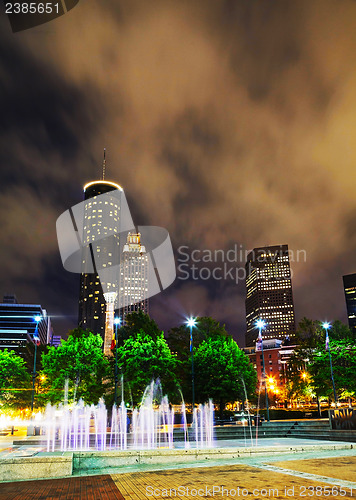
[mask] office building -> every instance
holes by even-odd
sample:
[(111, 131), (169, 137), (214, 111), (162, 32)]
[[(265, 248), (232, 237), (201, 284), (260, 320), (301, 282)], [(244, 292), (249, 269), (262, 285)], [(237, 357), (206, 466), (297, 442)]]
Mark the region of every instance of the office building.
[[(20, 355), (23, 348), (29, 343), (34, 342), (33, 337), (37, 332), (41, 344), (49, 344), (53, 335), (53, 331), (50, 318), (47, 314), (46, 310), (40, 305), (30, 304), (19, 304), (15, 295), (5, 295), (1, 304), (0, 302), (0, 349), (6, 349), (13, 350)], [(41, 318), (38, 324), (35, 320), (36, 316)]]
[(348, 318), (349, 328), (356, 332), (356, 274), (352, 274), (343, 276), (343, 280), (345, 296), (346, 304)]
[(121, 264), (120, 287), (121, 308), (120, 315), (125, 322), (125, 315), (133, 312), (142, 311), (148, 315), (148, 271), (149, 260), (145, 248), (141, 243), (141, 235), (128, 232), (127, 241), (123, 249)]
[[(107, 322), (107, 303), (112, 304), (117, 295), (119, 276), (118, 266), (120, 250), (119, 246), (120, 204), (120, 197), (118, 193), (122, 192), (122, 188), (114, 182), (101, 180), (90, 182), (84, 186), (84, 192), (85, 206), (83, 228), (83, 240), (82, 269), (80, 284), (79, 313), (79, 326), (92, 332), (101, 335), (105, 343), (105, 334)], [(110, 306), (112, 310), (110, 315), (109, 328), (113, 319), (114, 307)], [(109, 270), (104, 279), (103, 272), (100, 277), (98, 273), (106, 269)], [(111, 344), (111, 337), (106, 343)], [(104, 194), (108, 196), (99, 197)], [(110, 294), (106, 296), (106, 301), (104, 294)]]
[[(282, 345), (282, 341), (278, 339), (263, 340), (263, 354), (266, 373), (267, 388), (271, 394), (274, 394), (278, 400), (278, 394), (286, 387), (287, 381), (287, 372), (290, 359), (296, 348), (296, 345)], [(258, 378), (257, 392), (263, 392), (265, 383), (263, 375), (263, 367), (262, 350), (256, 350), (255, 346), (253, 347), (248, 347), (243, 349), (248, 356), (250, 361), (253, 365), (257, 372)]]
[(246, 320), (247, 325), (246, 336), (246, 346), (254, 346), (258, 335), (256, 324), (257, 320), (262, 319), (265, 323), (265, 327), (262, 333), (264, 340), (275, 339), (284, 340), (288, 335), (292, 343), (295, 337), (295, 319), (288, 245), (255, 248), (248, 254), (246, 265)]
[(51, 342), (50, 346), (58, 347), (61, 343), (62, 337), (57, 335), (52, 335)]

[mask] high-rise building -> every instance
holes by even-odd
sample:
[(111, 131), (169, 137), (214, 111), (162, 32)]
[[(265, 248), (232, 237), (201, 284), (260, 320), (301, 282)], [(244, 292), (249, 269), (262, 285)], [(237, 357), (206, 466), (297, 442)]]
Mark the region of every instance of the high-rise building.
[[(15, 295), (5, 295), (1, 304), (0, 302), (0, 349), (8, 349), (20, 354), (27, 343), (34, 343), (34, 336), (38, 336), (41, 344), (49, 344), (53, 335), (53, 331), (50, 318), (47, 314), (46, 310), (40, 305), (30, 304), (19, 304)], [(40, 321), (36, 322), (36, 317), (40, 317)]]
[(141, 243), (141, 233), (135, 234), (128, 232), (127, 241), (123, 249), (121, 262), (120, 289), (121, 309), (120, 314), (124, 322), (127, 314), (141, 310), (148, 315), (148, 271), (149, 260), (145, 248)]
[(295, 319), (288, 245), (254, 248), (247, 256), (246, 269), (246, 321), (247, 325), (246, 338), (246, 346), (253, 346), (258, 336), (258, 330), (256, 326), (256, 321), (261, 319), (266, 323), (263, 332), (263, 339), (285, 339), (288, 335), (291, 341), (295, 336)]
[(346, 303), (348, 319), (349, 326), (352, 330), (356, 331), (356, 273), (352, 274), (343, 276), (343, 280), (344, 288)]
[(51, 342), (51, 344), (49, 345), (56, 347), (60, 346), (61, 344), (62, 337), (57, 335), (52, 335)]
[[(115, 195), (123, 189), (114, 182), (100, 180), (91, 182), (84, 186), (85, 212), (84, 210), (82, 272), (80, 282), (79, 317), (79, 326), (101, 335), (105, 340), (106, 312), (106, 306), (105, 293), (117, 294), (119, 277), (115, 275), (115, 265), (119, 263), (120, 202), (120, 196)], [(107, 279), (99, 279), (98, 266), (102, 269), (113, 267)], [(107, 194), (107, 196), (99, 198), (103, 194)]]

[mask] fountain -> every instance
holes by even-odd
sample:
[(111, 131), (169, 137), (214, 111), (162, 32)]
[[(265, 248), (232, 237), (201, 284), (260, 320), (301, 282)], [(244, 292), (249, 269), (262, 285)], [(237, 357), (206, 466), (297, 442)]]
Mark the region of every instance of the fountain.
[[(162, 396), (162, 388), (159, 380), (151, 382), (145, 390), (140, 407), (133, 409), (130, 420), (126, 405), (123, 400), (119, 406), (114, 405), (111, 414), (110, 426), (108, 426), (108, 411), (103, 401), (96, 405), (86, 405), (82, 400), (70, 406), (67, 401), (57, 407), (47, 404), (42, 424), (42, 428), (47, 440), (47, 451), (87, 451), (124, 450), (174, 449), (174, 433), (175, 413), (166, 396)], [(199, 448), (208, 448), (213, 446), (214, 407), (211, 401), (194, 409), (192, 427), (188, 427), (184, 400), (181, 407), (184, 445), (187, 450), (192, 446)]]

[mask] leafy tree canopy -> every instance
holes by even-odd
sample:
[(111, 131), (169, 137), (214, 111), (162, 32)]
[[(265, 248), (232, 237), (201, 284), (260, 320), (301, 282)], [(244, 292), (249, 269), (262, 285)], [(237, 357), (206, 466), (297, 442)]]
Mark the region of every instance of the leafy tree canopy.
[[(335, 383), (337, 393), (339, 398), (341, 397), (356, 396), (356, 347), (352, 341), (348, 339), (330, 339), (329, 344)], [(323, 343), (317, 347), (311, 360), (308, 369), (312, 377), (313, 385), (318, 393), (322, 396), (332, 397), (333, 390), (332, 386), (329, 354), (325, 348), (325, 344)]]
[(196, 351), (194, 358), (197, 401), (203, 402), (211, 398), (220, 405), (220, 412), (221, 414), (227, 402), (232, 402), (238, 399), (245, 399), (243, 381), (244, 381), (248, 397), (255, 392), (257, 380), (257, 375), (255, 370), (249, 360), (247, 355), (239, 348), (234, 340), (230, 337), (221, 337), (209, 338), (203, 341)]
[(168, 394), (171, 400), (177, 390), (177, 381), (175, 371), (178, 362), (172, 354), (162, 333), (155, 338), (142, 330), (125, 340), (123, 346), (118, 347), (118, 363), (121, 371), (124, 377), (124, 381), (130, 385), (134, 405), (136, 405), (141, 401), (144, 390), (149, 383), (154, 379), (160, 378), (162, 384), (163, 392)]
[[(210, 339), (227, 338), (228, 336), (224, 325), (222, 325), (217, 321), (210, 317), (198, 317), (196, 320), (196, 325), (193, 329), (193, 344), (196, 349), (204, 340)], [(167, 342), (173, 352), (177, 353), (178, 359), (184, 361), (189, 357), (190, 349), (190, 328), (186, 323), (178, 327), (173, 328), (167, 332), (166, 336)]]
[(23, 391), (28, 385), (30, 378), (29, 374), (26, 369), (25, 361), (12, 350), (12, 351), (5, 349), (0, 352), (0, 407), (19, 407), (23, 406), (22, 400), (24, 402), (28, 399)]
[(160, 336), (162, 332), (159, 329), (155, 321), (146, 314), (141, 311), (132, 313), (125, 315), (125, 325), (120, 328), (119, 341), (120, 345), (125, 340), (131, 337), (134, 337), (142, 331), (144, 331), (146, 335), (148, 335), (155, 339)]
[[(297, 330), (300, 346), (291, 357), (288, 368), (288, 382), (291, 398), (302, 397), (311, 392), (320, 397), (332, 397), (332, 386), (329, 355), (325, 348), (325, 339), (326, 335), (321, 322), (303, 318)], [(333, 367), (336, 388), (339, 396), (351, 396), (355, 394), (356, 364), (355, 334), (345, 325), (339, 321), (335, 321), (329, 331), (329, 344)], [(303, 380), (301, 376), (305, 370), (309, 376)]]
[(56, 347), (49, 347), (48, 353), (42, 355), (43, 373), (47, 378), (48, 396), (51, 402), (61, 401), (63, 398), (63, 391), (66, 379), (69, 381), (70, 395), (76, 399), (83, 398), (86, 403), (97, 403), (104, 391), (103, 384), (103, 379), (108, 368), (108, 361), (104, 356), (102, 350), (102, 339), (100, 335), (95, 335), (87, 330), (78, 328), (69, 332), (68, 340), (62, 341), (60, 346)]

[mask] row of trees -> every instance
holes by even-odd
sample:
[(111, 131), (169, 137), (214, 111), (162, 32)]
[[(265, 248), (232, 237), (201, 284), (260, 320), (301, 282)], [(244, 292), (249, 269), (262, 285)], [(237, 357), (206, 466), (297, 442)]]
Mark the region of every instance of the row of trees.
[[(294, 353), (289, 363), (287, 375), (286, 398), (310, 400), (312, 398), (328, 398), (333, 399), (333, 392), (330, 369), (329, 354), (325, 347), (326, 335), (321, 323), (317, 321), (303, 318), (297, 330), (297, 340), (299, 347)], [(329, 344), (337, 393), (339, 399), (351, 398), (356, 397), (356, 333), (339, 321), (335, 321), (329, 331)]]
[[(170, 330), (165, 337), (152, 319), (142, 313), (136, 313), (126, 317), (126, 325), (119, 329), (117, 352), (119, 374), (122, 385), (119, 389), (119, 394), (123, 392), (125, 400), (134, 406), (140, 402), (145, 388), (152, 379), (160, 378), (164, 394), (168, 394), (171, 403), (180, 403), (183, 397), (185, 401), (191, 402), (192, 391), (191, 372), (191, 361), (189, 343), (189, 328), (184, 326)], [(42, 353), (38, 365), (38, 375), (36, 379), (36, 407), (43, 407), (47, 402), (56, 403), (63, 400), (66, 380), (68, 380), (68, 397), (75, 400), (82, 398), (87, 403), (97, 403), (102, 396), (109, 407), (114, 401), (115, 356), (103, 356), (101, 337), (85, 330), (75, 329), (70, 332), (67, 340), (62, 342), (59, 347), (49, 347)], [(198, 318), (194, 334), (195, 393), (197, 402), (203, 402), (211, 398), (219, 405), (222, 412), (227, 402), (245, 399), (244, 388), (245, 384), (248, 398), (254, 394), (257, 381), (257, 375), (248, 358), (227, 333), (224, 327), (210, 317)], [(3, 401), (6, 406), (21, 407), (28, 405), (30, 397), (30, 374), (25, 361), (13, 353), (3, 351), (0, 355), (0, 381)]]
[[(172, 329), (164, 336), (152, 319), (142, 313), (135, 313), (127, 317), (126, 325), (119, 329), (118, 344), (119, 395), (124, 394), (124, 399), (131, 405), (138, 405), (145, 389), (152, 379), (160, 378), (164, 393), (168, 393), (171, 403), (180, 403), (183, 397), (186, 402), (191, 402), (192, 388), (191, 355), (189, 341), (189, 328), (184, 325)], [(44, 407), (47, 402), (56, 403), (63, 400), (66, 380), (69, 386), (68, 398), (77, 400), (82, 397), (86, 403), (97, 403), (102, 396), (109, 407), (114, 401), (115, 356), (103, 356), (101, 336), (77, 328), (70, 332), (67, 340), (58, 347), (40, 347), (38, 351), (35, 408)], [(248, 358), (227, 333), (224, 327), (210, 317), (199, 318), (193, 334), (194, 340), (195, 388), (196, 402), (203, 402), (210, 398), (223, 409), (227, 403), (239, 400), (254, 399), (257, 375)], [(286, 383), (278, 395), (278, 400), (310, 400), (314, 398), (332, 398), (329, 356), (325, 348), (325, 332), (319, 322), (303, 318), (297, 330), (297, 342), (299, 346), (291, 357), (286, 375)], [(28, 346), (24, 359), (7, 350), (0, 352), (0, 394), (3, 407), (24, 408), (30, 405), (32, 384), (31, 377), (33, 366), (33, 346)], [(335, 382), (339, 398), (356, 397), (356, 334), (337, 320), (330, 331), (330, 349), (334, 371)]]

